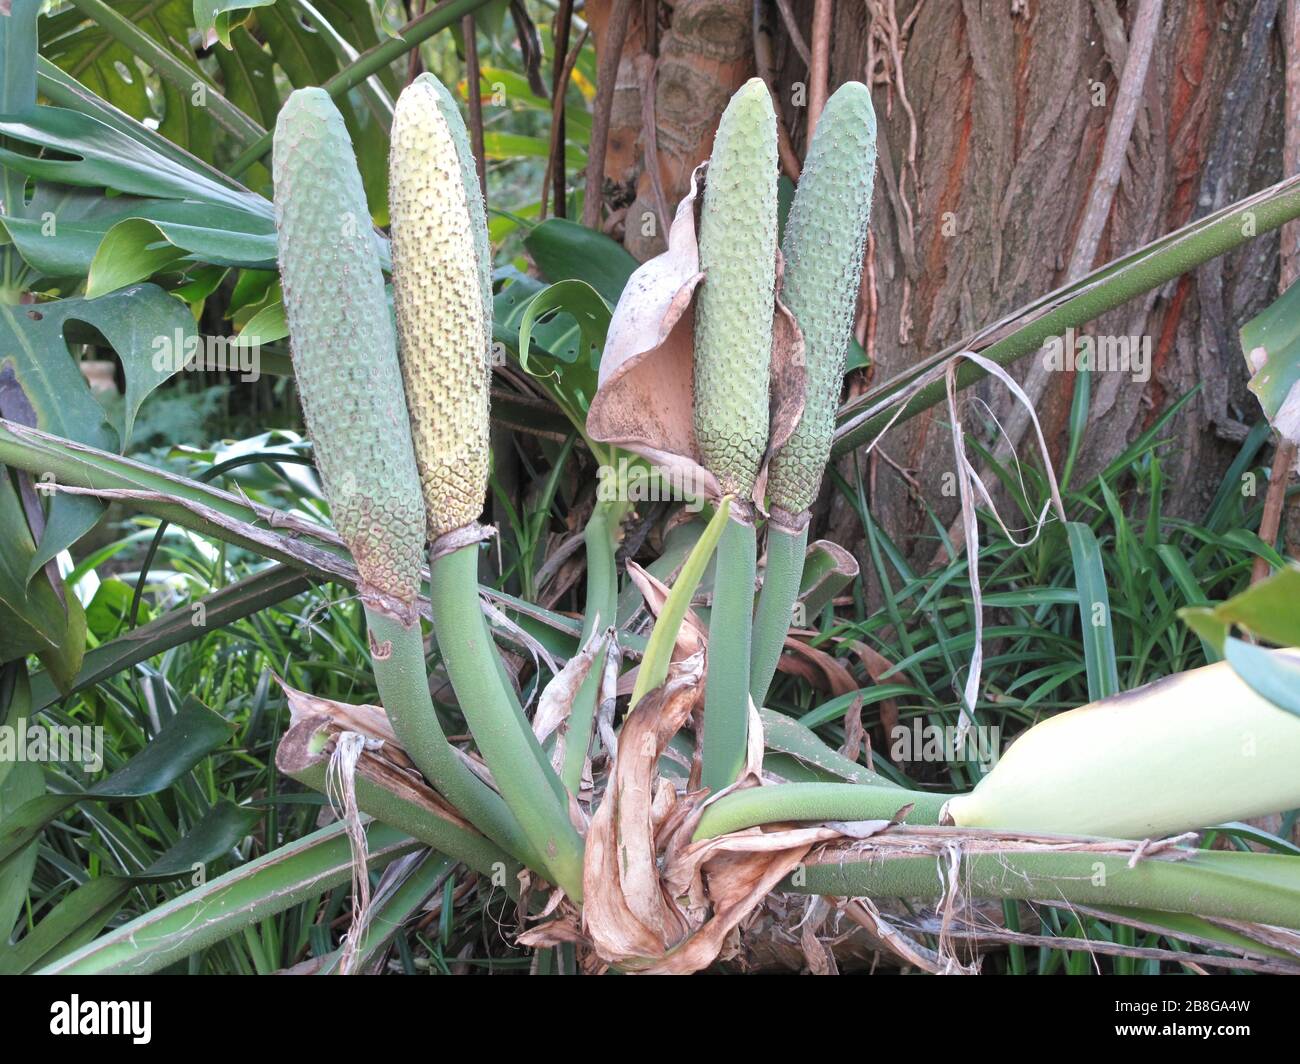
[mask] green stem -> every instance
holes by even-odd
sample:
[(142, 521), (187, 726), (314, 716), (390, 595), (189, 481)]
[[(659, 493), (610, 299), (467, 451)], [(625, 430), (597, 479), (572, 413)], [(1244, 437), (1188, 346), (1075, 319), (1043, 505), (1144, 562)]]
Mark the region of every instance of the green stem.
[[(486, 837), (456, 824), (374, 782), (358, 772), (354, 780), (358, 808), (363, 814), (403, 832), (485, 876), (492, 877), (504, 871), (504, 887), (513, 897), (517, 895), (519, 864)], [(300, 783), (322, 794), (327, 794), (327, 757), (322, 756), (319, 760), (293, 769), (289, 774)]]
[(480, 609), (477, 575), (478, 546), (469, 544), (431, 561), (431, 606), (438, 646), (461, 708), (498, 787), (536, 853), (542, 856), (542, 870), (576, 902), (582, 898), (583, 841), (569, 819), (562, 788), (499, 668), (499, 660)]
[(800, 589), (808, 538), (808, 524), (796, 532), (769, 521), (767, 535), (767, 561), (755, 616), (751, 655), (750, 694), (757, 706), (763, 707), (778, 664), (784, 643), (791, 624), (792, 610)]
[[(390, 63), (400, 58), (438, 32), (459, 22), (463, 16), (470, 14), (486, 4), (489, 0), (448, 0), (408, 23), (397, 33), (359, 55), (356, 60), (323, 83), (323, 87), (333, 100), (345, 94)], [(236, 159), (229, 170), (230, 176), (237, 176), (259, 161), (271, 149), (273, 133), (266, 133)]]
[[(1043, 297), (1026, 309), (1026, 314), (1041, 314), (980, 351), (979, 336), (967, 338), (881, 384), (854, 402), (853, 408), (865, 410), (957, 352), (974, 346), (986, 358), (1003, 366), (1039, 349), (1049, 337), (1062, 335), (1067, 328), (1082, 326), (1125, 302), (1289, 222), (1300, 216), (1300, 178), (1292, 178), (1209, 217), (1157, 240), (1121, 260), (1104, 265), (1078, 281)], [(841, 417), (832, 449), (833, 460), (874, 439), (894, 417), (893, 410), (887, 410), (862, 421)], [(944, 400), (946, 383), (941, 379), (919, 390), (893, 424), (899, 424)], [(957, 370), (957, 387), (964, 388), (984, 377), (984, 372), (972, 362), (964, 361)]]
[[(208, 882), (164, 902), (41, 969), (39, 974), (148, 974), (254, 925), (262, 920), (346, 883), (352, 874), (353, 858), (345, 823), (339, 822), (249, 861)], [(423, 847), (420, 843), (388, 825), (374, 822), (366, 828), (370, 870), (380, 870), (396, 858)]]
[(710, 609), (708, 655), (702, 747), (702, 784), (715, 793), (735, 782), (745, 767), (750, 675), (750, 640), (752, 631), (756, 566), (756, 530), (753, 525), (729, 519), (718, 543), (712, 605)]
[(941, 808), (949, 796), (888, 786), (830, 783), (787, 783), (739, 790), (724, 796), (706, 808), (694, 836), (696, 840), (718, 836), (753, 826), (790, 821), (847, 821), (892, 819), (901, 808), (909, 803), (914, 805), (905, 818), (910, 825), (932, 825), (937, 823)]
[[(597, 503), (584, 531), (587, 574), (587, 594), (583, 628), (579, 646), (584, 648), (592, 638), (616, 622), (618, 588), (615, 555), (615, 534), (626, 504), (615, 500), (606, 500)], [(560, 778), (571, 794), (578, 794), (583, 769), (590, 746), (603, 673), (603, 660), (593, 661), (591, 670), (576, 695), (569, 717), (564, 762)]]
[[(1300, 908), (1291, 857), (1270, 854), (1197, 852), (1178, 860), (1146, 858), (1129, 867), (1131, 853), (1073, 852), (1035, 852), (1013, 850), (962, 853), (959, 870), (961, 891), (965, 896), (1115, 907), (1135, 907), (1256, 922), (1286, 927), (1300, 927)], [(935, 899), (944, 895), (943, 862), (933, 857), (874, 858), (870, 860), (807, 865), (777, 889), (809, 894)]]
[[(366, 616), (371, 636), (371, 654), (376, 682), (382, 704), (401, 745), (432, 786), (480, 830), (507, 851), (524, 860), (537, 857), (521, 827), (502, 798), (470, 770), (449, 743), (441, 727), (429, 691), (422, 637), (418, 623), (409, 628), (394, 618), (366, 606)], [(375, 648), (388, 650), (384, 657)]]

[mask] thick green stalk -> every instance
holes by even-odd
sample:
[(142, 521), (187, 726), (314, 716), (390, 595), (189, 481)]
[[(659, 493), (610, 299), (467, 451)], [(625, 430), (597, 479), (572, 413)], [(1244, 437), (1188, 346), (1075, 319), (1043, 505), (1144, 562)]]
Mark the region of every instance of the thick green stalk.
[(951, 796), (887, 786), (831, 783), (788, 783), (739, 790), (726, 795), (706, 808), (695, 833), (695, 839), (709, 838), (754, 826), (790, 821), (846, 821), (890, 819), (906, 804), (914, 806), (905, 819), (908, 824), (936, 825), (944, 802)]
[[(40, 970), (39, 974), (145, 974), (156, 971), (286, 909), (347, 883), (352, 873), (353, 856), (345, 824), (338, 822), (247, 862), (206, 883), (166, 901)], [(378, 870), (400, 856), (423, 847), (420, 843), (386, 824), (373, 823), (366, 829), (371, 870)]]
[[(1071, 852), (1035, 852), (1011, 849), (997, 852), (962, 852), (959, 871), (961, 893), (967, 897), (999, 898), (1114, 907), (1128, 906), (1248, 921), (1286, 927), (1300, 927), (1300, 890), (1293, 857), (1272, 854), (1197, 852), (1180, 860), (1146, 858), (1129, 867), (1131, 853)], [(944, 862), (933, 857), (873, 858), (869, 860), (806, 865), (777, 889), (801, 893), (856, 897), (897, 897), (936, 899), (945, 893)]]
[(418, 624), (407, 627), (392, 617), (367, 606), (366, 615), (370, 633), (373, 668), (380, 699), (401, 745), (432, 786), (487, 836), (522, 861), (536, 856), (523, 830), (502, 798), (470, 770), (449, 743), (441, 727), (430, 695), (425, 665), (423, 642)]
[(438, 646), (462, 710), (495, 781), (535, 852), (542, 856), (542, 871), (577, 902), (582, 896), (583, 843), (558, 795), (563, 789), (540, 748), (527, 721), (497, 667), (497, 653), (481, 615), (477, 577), (478, 545), (470, 544), (431, 560), (431, 606)]
[(718, 543), (712, 604), (710, 609), (708, 655), (702, 747), (702, 784), (715, 793), (735, 782), (743, 771), (746, 757), (751, 645), (756, 567), (756, 530), (752, 524), (729, 519)]
[[(402, 57), (433, 35), (450, 26), (458, 24), (462, 18), (486, 4), (489, 0), (449, 0), (406, 24), (399, 31), (361, 54), (354, 61), (323, 83), (322, 87), (333, 98), (337, 99), (391, 63)], [(259, 161), (271, 149), (271, 134), (259, 139), (234, 161), (228, 171), (231, 176), (237, 176)]]
[(792, 609), (799, 593), (807, 548), (808, 524), (795, 532), (769, 520), (767, 535), (767, 560), (755, 615), (751, 654), (750, 694), (757, 706), (762, 707), (765, 701), (792, 621)]
[[(449, 821), (387, 789), (358, 772), (354, 779), (358, 809), (364, 814), (403, 832), (476, 871), (490, 877), (504, 870), (504, 886), (513, 894), (517, 893), (517, 874), (520, 865), (489, 839)], [(313, 763), (295, 768), (290, 773), (295, 780), (322, 794), (327, 794), (328, 758), (323, 757)]]
[[(1083, 278), (1036, 301), (1029, 312), (1051, 305), (1052, 309), (979, 352), (1002, 367), (1041, 348), (1048, 338), (1062, 335), (1067, 328), (1082, 326), (1125, 302), (1293, 220), (1300, 216), (1300, 178), (1292, 178), (1192, 225), (1155, 241), (1118, 262), (1104, 265)], [(831, 450), (835, 459), (874, 439), (895, 416), (890, 409), (866, 419), (842, 418)], [(969, 337), (876, 387), (853, 404), (855, 409), (866, 409), (978, 339)], [(901, 423), (944, 400), (946, 383), (941, 379), (919, 390), (893, 424)], [(958, 388), (964, 388), (984, 377), (984, 371), (967, 359), (957, 370)]]
[[(587, 585), (586, 609), (579, 647), (585, 647), (591, 639), (616, 622), (618, 589), (617, 582), (615, 534), (626, 504), (615, 500), (606, 500), (597, 503), (584, 531), (584, 541), (586, 549)], [(576, 695), (569, 717), (564, 761), (561, 777), (566, 788), (576, 795), (580, 786), (583, 768), (590, 747), (595, 716), (599, 699), (604, 662), (598, 657)]]

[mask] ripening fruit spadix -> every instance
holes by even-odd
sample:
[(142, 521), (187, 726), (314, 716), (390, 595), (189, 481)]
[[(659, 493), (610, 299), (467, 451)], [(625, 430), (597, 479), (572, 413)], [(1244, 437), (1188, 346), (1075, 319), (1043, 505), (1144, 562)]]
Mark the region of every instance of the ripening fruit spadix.
[(1300, 719), (1257, 695), (1226, 662), (1164, 678), (1144, 687), (1054, 716), (1023, 733), (972, 792), (948, 800), (946, 814), (957, 826), (1130, 838), (1155, 837), (1300, 807)]
[(876, 121), (868, 87), (856, 81), (842, 85), (829, 99), (819, 119), (786, 224), (782, 244), (785, 270), (781, 298), (801, 328), (804, 344), (805, 398), (802, 415), (790, 438), (772, 459), (768, 488), (772, 504), (795, 516), (807, 510), (816, 498), (830, 451), (859, 287), (870, 212), (876, 157)]
[(425, 536), (423, 512), (392, 322), (385, 294), (378, 247), (350, 140), (340, 113), (324, 89), (309, 88), (293, 91), (278, 116), (274, 138), (273, 163), (279, 263), (296, 380), (310, 437), (336, 528), (357, 562), (363, 599), (375, 593), (409, 607), (418, 591)]
[(394, 297), (404, 376), (430, 540), (475, 522), (482, 510), (489, 474), (490, 287), (485, 290), (486, 234), (483, 204), (472, 165), (463, 163), (469, 147), (458, 112), (437, 80), (426, 73), (406, 88), (398, 100), (392, 125), (389, 187)]
[(732, 97), (720, 120), (707, 173), (699, 235), (699, 265), (706, 278), (698, 292), (695, 323), (694, 384), (694, 428), (703, 463), (719, 481), (722, 493), (748, 497), (752, 491), (768, 444), (772, 333), (776, 272), (777, 210), (777, 141), (775, 115), (768, 89), (760, 79), (751, 79)]

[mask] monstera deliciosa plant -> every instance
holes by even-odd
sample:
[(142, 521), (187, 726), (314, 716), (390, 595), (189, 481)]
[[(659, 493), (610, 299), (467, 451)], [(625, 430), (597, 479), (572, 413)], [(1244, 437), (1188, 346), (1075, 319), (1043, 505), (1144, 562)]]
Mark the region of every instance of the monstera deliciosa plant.
[[(271, 203), (171, 149), (158, 135), (88, 99), (33, 56), (34, 4), (3, 23), (6, 86), (0, 128), (10, 278), (0, 316), (0, 514), (5, 722), (35, 721), (60, 698), (195, 637), (185, 607), (85, 653), (85, 621), (54, 560), (95, 524), (106, 502), (143, 511), (276, 564), (203, 602), (207, 626), (249, 616), (302, 590), (304, 575), (355, 589), (378, 706), (325, 697), (276, 677), (291, 715), (274, 755), (277, 771), (336, 808), (337, 822), (288, 840), (99, 934), (130, 892), (228, 852), (260, 818), (254, 806), (219, 801), (166, 855), (136, 872), (90, 880), (13, 938), (5, 968), (68, 972), (157, 971), (350, 879), (353, 909), (323, 970), (360, 971), (376, 950), (375, 915), (397, 902), (369, 876), (428, 850), (471, 871), (477, 892), (518, 908), (518, 944), (584, 972), (694, 973), (730, 956), (771, 894), (830, 896), (879, 940), (899, 941), (877, 902), (902, 897), (937, 905), (947, 920), (985, 899), (1084, 906), (1213, 945), (1224, 936), (1300, 927), (1300, 857), (1198, 848), (1196, 831), (1300, 807), (1300, 725), (1291, 687), (1300, 658), (1231, 636), (1233, 626), (1281, 647), (1300, 641), (1260, 603), (1286, 600), (1290, 569), (1236, 601), (1187, 611), (1187, 623), (1226, 660), (1121, 694), (1103, 636), (1088, 643), (1091, 703), (1029, 726), (971, 789), (909, 788), (830, 747), (808, 726), (766, 706), (798, 605), (836, 547), (808, 542), (809, 517), (830, 460), (946, 396), (954, 428), (974, 601), (980, 603), (974, 476), (954, 395), (979, 375), (1011, 382), (1001, 368), (1048, 337), (1247, 239), (1237, 221), (1249, 210), (1255, 235), (1300, 215), (1300, 187), (1289, 181), (1195, 224), (1014, 316), (838, 412), (867, 237), (876, 155), (876, 119), (867, 87), (846, 83), (825, 104), (782, 226), (777, 125), (768, 88), (756, 78), (735, 93), (672, 224), (666, 252), (633, 270), (612, 308), (591, 288), (563, 281), (503, 315), (477, 163), (455, 96), (431, 73), (414, 78), (392, 107), (384, 239), (339, 95), (358, 80), (295, 89), (274, 117)], [(332, 526), (120, 456), (139, 404), (168, 375), (143, 359), (136, 334), (190, 336), (195, 322), (179, 299), (145, 280), (180, 258), (277, 273), (280, 296), (257, 310), (288, 333), (290, 363)], [(585, 526), (586, 608), (578, 620), (479, 584), (495, 530), (480, 524), (493, 474), (492, 377), (503, 332), (522, 371), (536, 358), (531, 339), (565, 313), (600, 350), (594, 393), (556, 399), (602, 467), (598, 499)], [(13, 926), (42, 832), (72, 806), (126, 800), (166, 789), (230, 736), (226, 720), (192, 699), (126, 765), (82, 790), (45, 795), (39, 768), (0, 766), (0, 916)], [(699, 517), (693, 537), (659, 566), (627, 562), (621, 591), (617, 548), (647, 483)], [(98, 331), (123, 358), (127, 413), (116, 427), (103, 418), (61, 345), (78, 325)], [(1068, 522), (1081, 618), (1107, 608), (1091, 530)], [(40, 204), (56, 194), (85, 200), (86, 221), (57, 255), (39, 242)], [(935, 971), (970, 971), (977, 961), (941, 931), (936, 948), (908, 947), (907, 962)], [(545, 657), (550, 678), (530, 705), (500, 645)], [(977, 724), (981, 642), (977, 627), (957, 738)], [(133, 250), (138, 277), (109, 289), (114, 243)], [(83, 255), (88, 297), (52, 298)], [(647, 634), (627, 624), (629, 595), (655, 618)], [(1044, 465), (1055, 515), (1067, 520), (1049, 463)], [(266, 134), (250, 130), (246, 150), (257, 160)], [(125, 203), (83, 193), (111, 186)]]

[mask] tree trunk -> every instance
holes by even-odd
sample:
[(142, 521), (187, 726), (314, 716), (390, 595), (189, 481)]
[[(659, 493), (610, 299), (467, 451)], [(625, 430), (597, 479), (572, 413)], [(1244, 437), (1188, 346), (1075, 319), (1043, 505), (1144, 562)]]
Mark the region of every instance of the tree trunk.
[[(879, 171), (860, 331), (873, 358), (872, 380), (889, 377), (1063, 282), (1115, 102), (1137, 0), (1106, 0), (835, 0), (831, 39), (830, 88), (848, 80), (871, 81), (880, 125)], [(1095, 261), (1108, 261), (1280, 178), (1284, 76), (1277, 0), (1166, 0), (1123, 169)], [(1262, 414), (1250, 393), (1236, 329), (1276, 296), (1278, 238), (1272, 233), (1095, 321), (1090, 335), (1150, 338), (1150, 379), (1116, 371), (1094, 375), (1090, 416), (1074, 483), (1098, 471), (1177, 398), (1198, 384), (1202, 390), (1165, 431), (1175, 444), (1163, 453), (1175, 513), (1202, 514), (1242, 436)], [(630, 207), (617, 234), (642, 259), (662, 247), (663, 222), (685, 190), (690, 170), (709, 150), (712, 131), (729, 93), (753, 71), (754, 11), (775, 28), (775, 89), (783, 122), (798, 156), (805, 146), (808, 70), (770, 0), (682, 0), (639, 11), (622, 62), (606, 175)], [(888, 459), (872, 468), (872, 508), (890, 535), (917, 558), (933, 554), (932, 529), (907, 479), (949, 520), (957, 502), (942, 493), (953, 460), (942, 406), (892, 431), (881, 446)], [(1059, 465), (1074, 384), (1072, 372), (1052, 373), (1038, 413)], [(659, 205), (644, 163), (649, 151), (639, 87), (655, 54), (659, 56), (654, 118), (664, 205)], [(810, 38), (814, 0), (789, 0), (803, 40)], [(1004, 412), (1002, 389), (985, 381), (977, 393)], [(833, 521), (846, 542), (857, 534), (848, 515)], [(599, 13), (610, 0), (589, 0), (599, 45)], [(647, 35), (645, 11), (657, 10), (656, 27)]]

